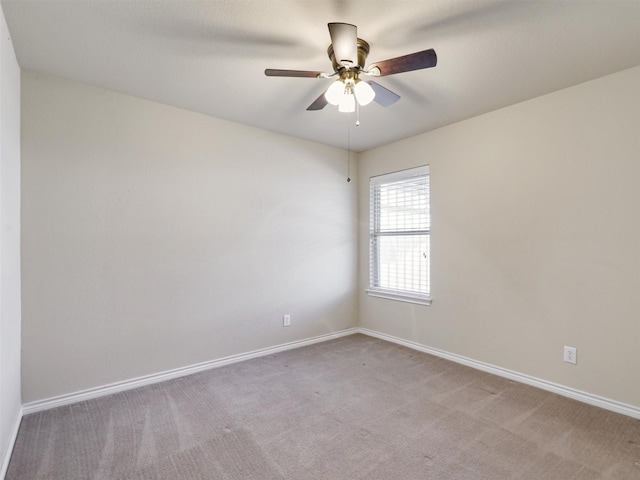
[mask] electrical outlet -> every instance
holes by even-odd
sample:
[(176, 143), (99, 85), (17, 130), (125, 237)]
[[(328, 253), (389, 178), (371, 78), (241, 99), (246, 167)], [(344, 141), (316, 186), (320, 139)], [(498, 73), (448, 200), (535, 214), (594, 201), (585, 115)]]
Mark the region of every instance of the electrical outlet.
[(290, 326), (291, 324), (291, 316), (290, 314), (287, 314), (283, 315), (283, 326), (286, 327)]
[(565, 362), (573, 364), (577, 364), (577, 349), (574, 347), (564, 346), (564, 362)]

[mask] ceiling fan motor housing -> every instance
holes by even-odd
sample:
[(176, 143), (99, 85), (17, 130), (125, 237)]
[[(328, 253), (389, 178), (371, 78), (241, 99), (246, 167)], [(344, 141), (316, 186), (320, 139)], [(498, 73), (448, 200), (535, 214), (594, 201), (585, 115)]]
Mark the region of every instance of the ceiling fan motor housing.
[[(369, 43), (362, 39), (357, 38), (357, 53), (358, 65), (349, 68), (356, 68), (359, 70), (363, 70), (365, 65), (366, 60), (369, 53), (370, 48)], [(335, 57), (333, 46), (332, 44), (327, 48), (327, 53), (332, 63), (333, 68), (335, 73), (336, 72), (346, 68), (339, 64)]]

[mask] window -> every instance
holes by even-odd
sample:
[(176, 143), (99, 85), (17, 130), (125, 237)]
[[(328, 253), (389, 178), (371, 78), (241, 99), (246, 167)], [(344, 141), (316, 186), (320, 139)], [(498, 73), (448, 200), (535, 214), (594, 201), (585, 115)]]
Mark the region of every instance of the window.
[(429, 196), (429, 167), (425, 166), (370, 178), (370, 286), (366, 293), (371, 295), (423, 304), (430, 304), (430, 219)]

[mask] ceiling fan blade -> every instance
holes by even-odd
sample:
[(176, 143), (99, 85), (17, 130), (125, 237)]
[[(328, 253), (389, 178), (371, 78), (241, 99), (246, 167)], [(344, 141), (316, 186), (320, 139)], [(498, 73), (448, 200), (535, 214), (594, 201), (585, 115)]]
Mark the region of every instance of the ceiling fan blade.
[(369, 67), (369, 71), (376, 68), (380, 71), (379, 76), (383, 76), (437, 66), (437, 57), (436, 52), (432, 49), (422, 51), (410, 54), (375, 63)]
[(373, 81), (368, 81), (375, 93), (374, 100), (379, 104), (385, 107), (389, 106), (398, 101), (401, 97), (395, 93), (389, 90), (377, 83)]
[(329, 23), (328, 26), (336, 62), (341, 65), (347, 68), (358, 64), (357, 49), (357, 26), (344, 23)]
[(265, 76), (282, 77), (291, 77), (314, 78), (318, 78), (324, 72), (316, 71), (287, 70), (277, 69), (265, 69)]
[(325, 97), (325, 92), (324, 92), (305, 110), (310, 111), (314, 111), (323, 109), (328, 103), (328, 102)]

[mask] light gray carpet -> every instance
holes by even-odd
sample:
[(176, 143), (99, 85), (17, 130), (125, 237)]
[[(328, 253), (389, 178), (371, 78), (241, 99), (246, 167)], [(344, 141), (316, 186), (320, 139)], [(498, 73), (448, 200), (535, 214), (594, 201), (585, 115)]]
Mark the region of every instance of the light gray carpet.
[(248, 361), (147, 387), (26, 416), (22, 423), (6, 478), (10, 480), (137, 479), (375, 480), (548, 479), (567, 480), (608, 479), (640, 479), (640, 421), (587, 405), (383, 341), (360, 335), (351, 336)]

